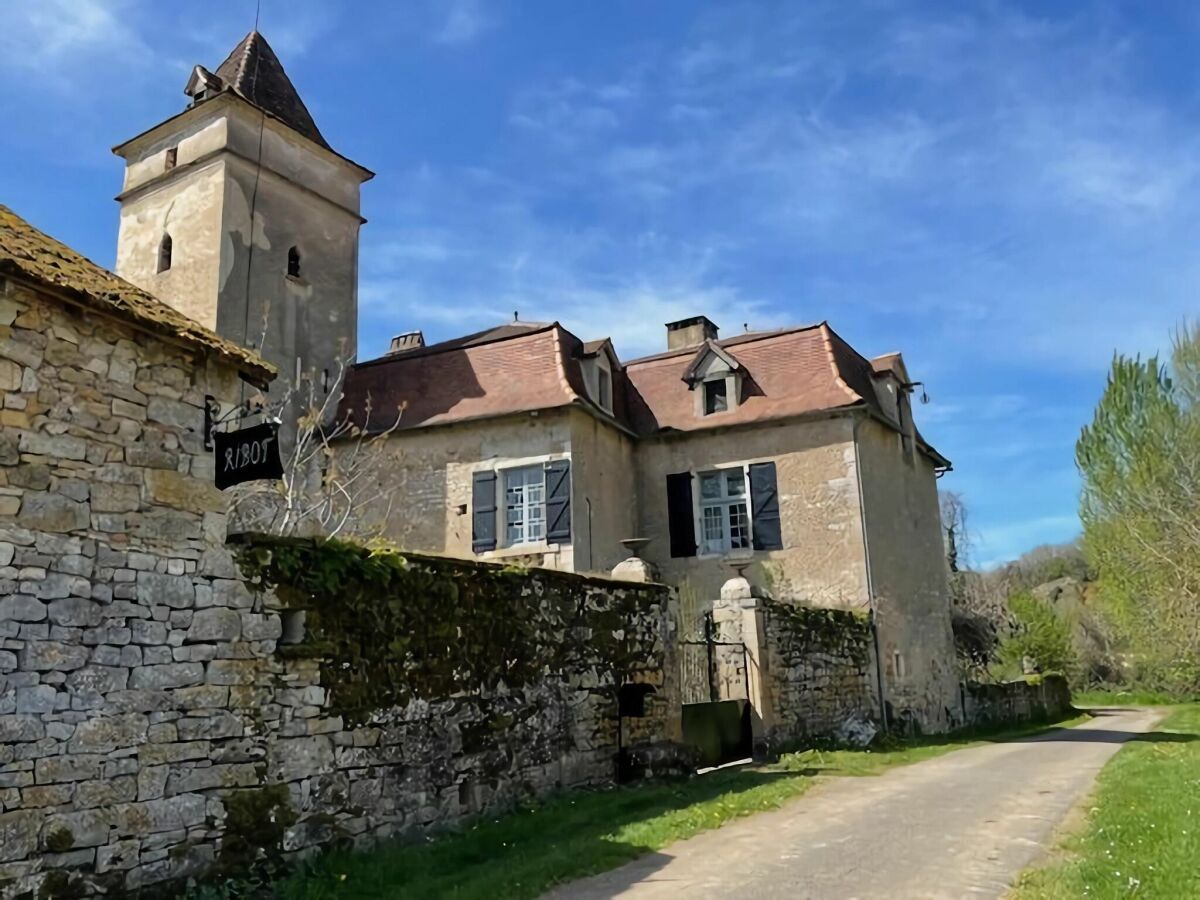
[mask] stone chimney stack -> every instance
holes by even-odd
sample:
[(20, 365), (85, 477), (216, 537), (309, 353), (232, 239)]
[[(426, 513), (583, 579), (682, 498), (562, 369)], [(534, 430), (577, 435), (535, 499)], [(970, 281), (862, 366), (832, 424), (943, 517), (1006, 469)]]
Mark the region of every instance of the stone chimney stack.
[(419, 330), (397, 335), (392, 338), (388, 353), (395, 354), (420, 349), (425, 347), (425, 342), (422, 331)]
[(667, 323), (667, 350), (674, 350), (697, 346), (708, 340), (716, 340), (718, 336), (718, 327), (705, 316), (701, 315)]

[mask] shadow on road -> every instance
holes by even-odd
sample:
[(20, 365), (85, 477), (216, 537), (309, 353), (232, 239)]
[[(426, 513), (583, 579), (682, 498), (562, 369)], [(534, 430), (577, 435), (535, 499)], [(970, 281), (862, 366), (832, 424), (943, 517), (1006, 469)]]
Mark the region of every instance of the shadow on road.
[[(1014, 743), (1031, 742), (1123, 743), (1133, 741), (1156, 743), (1184, 743), (1196, 741), (1199, 736), (1192, 734), (1157, 731), (1137, 732), (1114, 728), (1067, 728), (1015, 739)], [(1086, 712), (1095, 718), (1114, 717), (1132, 712), (1127, 708), (1112, 707), (1100, 708), (1088, 708)]]

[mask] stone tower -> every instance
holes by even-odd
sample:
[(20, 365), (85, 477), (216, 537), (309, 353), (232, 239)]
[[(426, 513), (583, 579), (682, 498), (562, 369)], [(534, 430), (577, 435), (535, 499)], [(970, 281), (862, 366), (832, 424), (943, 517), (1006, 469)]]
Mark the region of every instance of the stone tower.
[(323, 137), (264, 36), (255, 31), (246, 36), (214, 73), (196, 65), (184, 91), (191, 100), (185, 110), (113, 149), (125, 161), (116, 273), (229, 339), (255, 349), (280, 370), (271, 399), (300, 384), (283, 416), (286, 434), (306, 403), (309, 378), (320, 400), (334, 385), (339, 359), (352, 361), (356, 350), (358, 241), (360, 225), (360, 186), (374, 174), (333, 150)]

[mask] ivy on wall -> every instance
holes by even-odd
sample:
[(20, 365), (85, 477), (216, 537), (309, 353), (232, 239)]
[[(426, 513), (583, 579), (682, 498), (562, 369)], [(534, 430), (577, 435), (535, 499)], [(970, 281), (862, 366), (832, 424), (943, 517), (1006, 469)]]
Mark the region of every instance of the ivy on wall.
[(254, 590), (272, 590), (287, 610), (305, 610), (305, 639), (300, 645), (280, 647), (282, 653), (319, 660), (332, 712), (343, 716), (348, 725), (361, 724), (375, 711), (404, 705), (411, 700), (504, 692), (549, 677), (596, 667), (598, 678), (610, 685), (620, 684), (624, 673), (651, 663), (661, 651), (659, 634), (645, 625), (648, 606), (668, 603), (668, 589), (657, 585), (618, 586), (609, 581), (570, 574), (404, 553), (387, 547), (369, 547), (342, 541), (243, 535), (238, 552), (240, 567)]

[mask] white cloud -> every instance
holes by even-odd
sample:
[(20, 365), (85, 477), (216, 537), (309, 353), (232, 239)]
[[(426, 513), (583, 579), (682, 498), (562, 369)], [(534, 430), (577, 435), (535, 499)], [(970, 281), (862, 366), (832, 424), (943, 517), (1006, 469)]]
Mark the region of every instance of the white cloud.
[(478, 0), (450, 0), (439, 7), (445, 9), (445, 14), (434, 35), (435, 42), (450, 45), (460, 45), (472, 42), (493, 25), (492, 21), (484, 11)]

